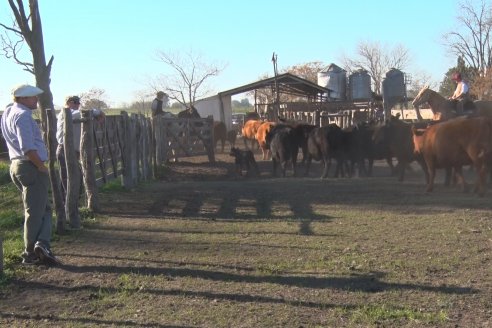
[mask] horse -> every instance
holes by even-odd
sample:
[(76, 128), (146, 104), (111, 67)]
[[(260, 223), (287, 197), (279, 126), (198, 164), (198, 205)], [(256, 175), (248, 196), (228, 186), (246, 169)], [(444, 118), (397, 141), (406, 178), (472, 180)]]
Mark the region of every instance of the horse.
[[(434, 115), (433, 120), (440, 121), (445, 121), (455, 117), (459, 116), (456, 112), (457, 101), (453, 100), (447, 99), (431, 89), (427, 86), (424, 86), (419, 92), (412, 102), (416, 112), (418, 120), (423, 120), (419, 110), (419, 106), (426, 102), (428, 103)], [(464, 115), (469, 114), (473, 116), (483, 116), (492, 117), (492, 101), (477, 100), (466, 104)]]
[(178, 118), (185, 118), (189, 119), (194, 118), (201, 118), (196, 108), (192, 105), (191, 106), (184, 110), (179, 112), (177, 115)]

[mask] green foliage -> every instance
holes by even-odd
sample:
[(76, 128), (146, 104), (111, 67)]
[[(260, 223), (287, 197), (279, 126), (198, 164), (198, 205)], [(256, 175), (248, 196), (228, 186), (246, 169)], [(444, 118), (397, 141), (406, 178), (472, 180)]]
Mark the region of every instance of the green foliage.
[(9, 164), (5, 162), (0, 162), (0, 185), (5, 184), (11, 181), (9, 170)]
[(232, 111), (235, 112), (244, 113), (248, 112), (253, 111), (253, 105), (250, 103), (248, 98), (244, 98), (239, 101), (237, 100), (232, 100)]
[(102, 186), (100, 186), (102, 187), (98, 190), (103, 193), (120, 192), (125, 191), (125, 189), (121, 184), (120, 180), (115, 179), (108, 182)]
[(462, 74), (463, 78), (472, 84), (474, 80), (476, 75), (475, 70), (471, 67), (467, 66), (464, 61), (460, 56), (457, 60), (457, 64), (455, 67), (451, 67), (447, 72), (444, 77), (440, 85), (439, 89), (439, 93), (445, 97), (450, 97), (454, 92), (456, 88), (456, 83), (451, 80), (452, 73), (459, 72)]
[(4, 210), (0, 211), (0, 230), (3, 231), (11, 230), (15, 229), (22, 228), (24, 218), (23, 218), (22, 214), (17, 211), (12, 210), (10, 209), (6, 209), (8, 210)]

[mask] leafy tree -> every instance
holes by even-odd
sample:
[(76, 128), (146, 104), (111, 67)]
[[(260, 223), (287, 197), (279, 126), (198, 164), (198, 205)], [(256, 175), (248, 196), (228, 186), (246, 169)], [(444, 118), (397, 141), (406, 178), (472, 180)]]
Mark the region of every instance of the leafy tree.
[(248, 98), (244, 98), (240, 100), (232, 100), (231, 104), (232, 106), (232, 110), (235, 112), (245, 112), (252, 111), (253, 109), (253, 105), (250, 103)]
[(88, 109), (101, 109), (99, 110), (109, 109), (109, 107), (104, 99), (105, 97), (105, 90), (103, 89), (96, 88), (92, 88), (87, 92), (83, 93), (80, 95), (82, 107)]
[(250, 103), (248, 98), (243, 98), (242, 100), (241, 98), (240, 105), (240, 106), (245, 107), (251, 107), (252, 105)]
[(377, 42), (362, 41), (358, 43), (356, 52), (357, 54), (357, 58), (353, 59), (346, 56), (342, 56), (341, 60), (345, 69), (349, 75), (353, 72), (361, 69), (366, 70), (371, 77), (373, 83), (374, 91), (377, 95), (381, 95), (381, 86), (386, 73), (392, 68), (403, 70), (410, 64), (410, 54), (407, 48), (400, 44), (397, 45), (392, 48), (388, 46), (384, 46)]
[(295, 75), (310, 81), (317, 84), (318, 73), (326, 69), (327, 65), (319, 61), (313, 61), (315, 62), (310, 62), (298, 65), (294, 65), (287, 68), (285, 72), (291, 73)]

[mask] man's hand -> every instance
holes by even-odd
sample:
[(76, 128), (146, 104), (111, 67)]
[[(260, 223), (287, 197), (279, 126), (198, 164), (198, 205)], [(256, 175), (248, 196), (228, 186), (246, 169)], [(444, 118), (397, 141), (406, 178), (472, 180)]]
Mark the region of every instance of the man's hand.
[(43, 166), (38, 167), (38, 171), (43, 172), (41, 173), (46, 173), (47, 175), (48, 171), (48, 169), (45, 165), (41, 165)]

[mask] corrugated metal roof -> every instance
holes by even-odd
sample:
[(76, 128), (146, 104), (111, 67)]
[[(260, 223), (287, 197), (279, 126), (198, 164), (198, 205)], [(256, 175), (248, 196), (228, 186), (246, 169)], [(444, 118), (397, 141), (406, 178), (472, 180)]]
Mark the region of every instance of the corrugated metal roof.
[(275, 81), (277, 80), (279, 91), (279, 93), (284, 94), (297, 95), (295, 96), (313, 97), (320, 96), (324, 94), (329, 94), (332, 90), (323, 87), (310, 81), (289, 73), (285, 73), (277, 76), (277, 78), (273, 77), (248, 84), (232, 89), (220, 92), (219, 95), (234, 95), (258, 89), (271, 88), (275, 88)]

